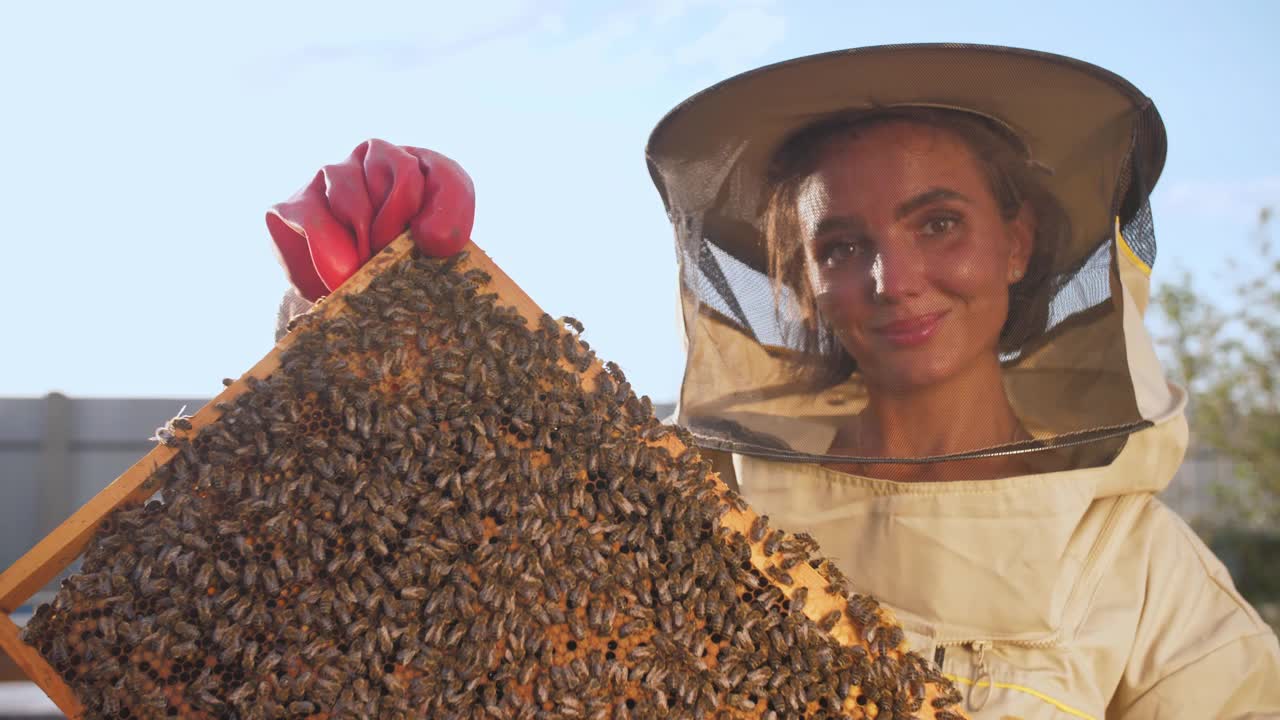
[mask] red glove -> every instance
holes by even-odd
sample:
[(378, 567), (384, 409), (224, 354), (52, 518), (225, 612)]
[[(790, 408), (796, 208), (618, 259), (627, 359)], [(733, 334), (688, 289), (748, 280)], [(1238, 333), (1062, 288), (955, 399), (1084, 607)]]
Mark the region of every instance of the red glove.
[(421, 252), (434, 257), (447, 257), (460, 251), (469, 240), (474, 218), (474, 188), (468, 175), (453, 160), (427, 149), (394, 145), (375, 139), (360, 144), (344, 162), (323, 167), (311, 182), (287, 201), (273, 206), (266, 215), (267, 225), (289, 279), (303, 297), (312, 302), (336, 289), (370, 258), (408, 228)]

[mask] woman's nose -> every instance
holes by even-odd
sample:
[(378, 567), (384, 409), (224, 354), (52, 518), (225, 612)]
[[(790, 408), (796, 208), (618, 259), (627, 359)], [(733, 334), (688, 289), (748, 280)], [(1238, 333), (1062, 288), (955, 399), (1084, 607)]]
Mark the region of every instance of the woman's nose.
[(892, 302), (917, 295), (923, 290), (925, 279), (924, 261), (913, 242), (891, 241), (882, 244), (877, 248), (870, 267), (872, 286), (875, 300), (881, 302)]

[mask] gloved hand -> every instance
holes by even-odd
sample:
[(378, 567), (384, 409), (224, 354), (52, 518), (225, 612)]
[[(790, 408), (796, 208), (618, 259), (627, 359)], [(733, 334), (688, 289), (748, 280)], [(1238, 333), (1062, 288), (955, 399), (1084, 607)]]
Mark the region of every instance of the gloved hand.
[(474, 218), (474, 188), (468, 175), (453, 160), (427, 149), (394, 145), (375, 139), (360, 144), (343, 163), (324, 166), (309, 184), (285, 202), (273, 206), (266, 215), (267, 226), (290, 281), (303, 297), (312, 302), (336, 289), (360, 267), (407, 228), (423, 253), (433, 257), (447, 257), (460, 251), (469, 240)]

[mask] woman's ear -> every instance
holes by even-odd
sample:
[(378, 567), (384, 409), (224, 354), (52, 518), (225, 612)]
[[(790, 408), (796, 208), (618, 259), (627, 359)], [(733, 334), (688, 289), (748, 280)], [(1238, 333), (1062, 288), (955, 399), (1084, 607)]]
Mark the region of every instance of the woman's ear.
[(1037, 227), (1037, 218), (1031, 203), (1024, 201), (1015, 216), (1007, 222), (1009, 249), (1007, 268), (1007, 283), (1012, 284), (1020, 281), (1026, 274), (1033, 251)]

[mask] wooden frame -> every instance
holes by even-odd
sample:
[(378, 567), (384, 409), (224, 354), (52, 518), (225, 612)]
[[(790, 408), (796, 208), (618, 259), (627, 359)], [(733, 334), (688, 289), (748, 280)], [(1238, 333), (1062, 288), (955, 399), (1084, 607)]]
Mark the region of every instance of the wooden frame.
[[(82, 553), (105, 518), (118, 507), (144, 502), (158, 490), (151, 478), (154, 470), (167, 462), (178, 452), (176, 448), (157, 445), (0, 575), (0, 647), (70, 718), (82, 717), (83, 709), (73, 692), (35, 649), (21, 641), (20, 630), (8, 616), (72, 563)], [(376, 276), (412, 251), (413, 242), (405, 233), (365, 265), (334, 293), (315, 305), (310, 312), (327, 318), (339, 314), (346, 308), (345, 296), (364, 290)], [(535, 327), (544, 311), (479, 248), (470, 242), (460, 269), (481, 269), (491, 277), (486, 290), (496, 293), (501, 303), (514, 308)], [(292, 345), (297, 336), (291, 333), (280, 340), (258, 363), (189, 418), (192, 427), (182, 434), (193, 436), (221, 416), (220, 405), (233, 400), (248, 389), (248, 377), (263, 379), (279, 368), (281, 353)], [(809, 595), (803, 612), (815, 621), (833, 610), (843, 609), (844, 597), (826, 592), (827, 581), (805, 562), (790, 570), (795, 584), (777, 587), (789, 597), (798, 588), (807, 587)], [(841, 644), (867, 646), (848, 617), (844, 615), (829, 634)], [(749, 509), (724, 515), (721, 524), (746, 535), (756, 515)], [(675, 456), (687, 450), (680, 440), (669, 434), (658, 442)], [(759, 542), (752, 545), (752, 561), (762, 572), (770, 564)], [(584, 376), (584, 383), (589, 389), (602, 367), (598, 359)], [(850, 701), (849, 711), (874, 718), (875, 707), (861, 708)], [(927, 687), (927, 701), (937, 696), (937, 687)], [(882, 620), (892, 622), (892, 617), (882, 610)], [(721, 492), (730, 491), (722, 483)]]
[[(83, 709), (71, 690), (36, 650), (22, 642), (19, 629), (9, 616), (67, 567), (82, 553), (105, 518), (118, 507), (144, 502), (158, 490), (149, 480), (154, 470), (168, 462), (178, 451), (172, 447), (157, 445), (37, 544), (0, 575), (0, 646), (29, 677), (71, 718), (80, 717)], [(186, 433), (193, 436), (220, 416), (219, 404), (230, 402), (248, 389), (247, 377), (266, 378), (279, 367), (281, 353), (293, 344), (296, 336), (291, 333), (280, 340), (258, 363), (189, 418), (192, 428)], [(393, 264), (412, 249), (412, 241), (404, 234), (358, 271), (335, 293), (316, 305), (312, 311), (326, 318), (339, 313), (345, 307), (344, 296), (363, 290), (383, 269)], [(495, 285), (504, 286), (499, 292), (505, 298), (514, 297), (520, 308), (531, 307), (533, 302), (472, 243), (470, 258), (494, 274)]]

